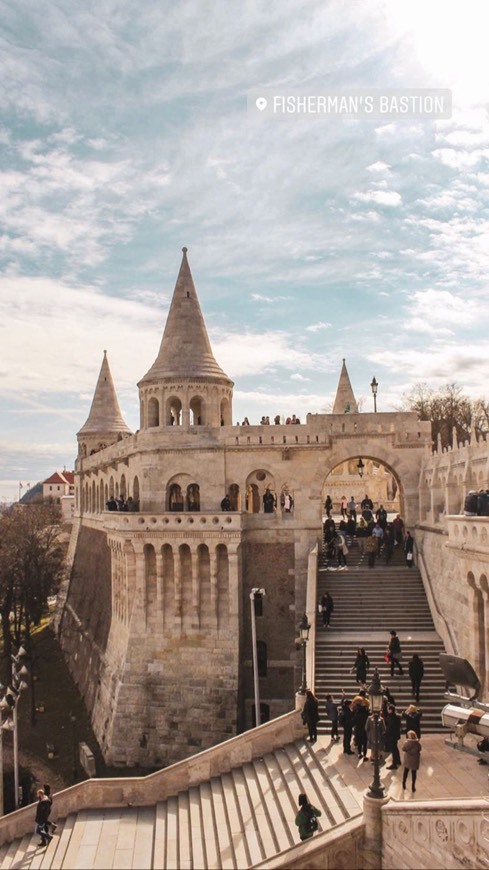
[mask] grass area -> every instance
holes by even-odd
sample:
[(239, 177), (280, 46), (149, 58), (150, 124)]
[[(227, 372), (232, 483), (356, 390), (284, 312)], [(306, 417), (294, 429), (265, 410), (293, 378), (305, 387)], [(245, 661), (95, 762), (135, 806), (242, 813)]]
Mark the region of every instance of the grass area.
[[(20, 782), (28, 789), (28, 782), (32, 783), (33, 791), (48, 781), (54, 793), (88, 777), (80, 765), (77, 744), (82, 741), (86, 742), (95, 756), (97, 776), (118, 776), (137, 775), (151, 772), (146, 770), (106, 767), (93, 732), (87, 712), (72, 679), (60, 648), (46, 620), (34, 633), (32, 638), (33, 658), (25, 662), (32, 676), (28, 677), (29, 689), (22, 694), (18, 704), (18, 731)], [(13, 809), (13, 769), (12, 732), (3, 730), (5, 783), (5, 812)], [(34, 690), (35, 707), (44, 706), (44, 712), (37, 712), (35, 725), (31, 721), (31, 694)], [(54, 758), (48, 759), (47, 744), (54, 746)]]

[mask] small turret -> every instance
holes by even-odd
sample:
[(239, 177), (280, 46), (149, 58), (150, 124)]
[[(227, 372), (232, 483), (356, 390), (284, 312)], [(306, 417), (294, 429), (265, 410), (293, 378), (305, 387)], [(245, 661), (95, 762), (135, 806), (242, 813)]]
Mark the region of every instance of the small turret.
[(93, 453), (119, 440), (126, 435), (132, 434), (130, 429), (125, 422), (122, 416), (113, 381), (107, 357), (107, 351), (105, 351), (88, 418), (77, 434), (80, 458)]
[(346, 366), (345, 360), (343, 357), (342, 367), (338, 384), (336, 396), (333, 409), (333, 414), (354, 413), (358, 413), (358, 406), (355, 398)]

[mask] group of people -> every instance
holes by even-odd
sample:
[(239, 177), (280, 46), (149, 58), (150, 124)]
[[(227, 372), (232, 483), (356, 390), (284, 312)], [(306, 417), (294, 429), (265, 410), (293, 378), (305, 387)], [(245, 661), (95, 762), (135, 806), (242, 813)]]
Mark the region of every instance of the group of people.
[[(300, 424), (301, 422), (299, 417), (294, 414), (292, 416), (288, 416), (284, 421), (278, 413), (274, 418), (273, 421), (275, 425), (281, 425), (283, 422), (287, 425), (292, 424)], [(263, 415), (260, 421), (259, 425), (270, 425), (270, 417)], [(250, 425), (249, 419), (246, 416), (241, 424), (238, 421), (237, 425), (246, 426)]]
[(139, 502), (130, 495), (126, 500), (122, 494), (116, 498), (112, 494), (106, 504), (107, 511), (113, 511), (136, 512), (139, 510)]
[[(397, 770), (401, 765), (401, 750), (404, 756), (402, 762), (403, 770), (402, 785), (405, 789), (410, 772), (412, 791), (416, 790), (416, 775), (419, 768), (421, 747), (421, 723), (422, 713), (414, 704), (410, 704), (401, 714), (397, 712), (395, 700), (387, 685), (383, 689), (383, 699), (382, 710), (377, 720), (377, 730), (375, 726), (375, 716), (371, 713), (366, 688), (361, 688), (353, 698), (348, 698), (343, 691), (340, 702), (335, 701), (331, 694), (327, 694), (325, 700), (325, 715), (331, 723), (331, 739), (336, 742), (340, 740), (339, 727), (343, 729), (343, 753), (347, 755), (356, 755), (364, 762), (369, 760), (373, 762), (376, 736), (379, 741), (378, 751), (380, 761), (390, 755), (391, 762), (386, 769)], [(301, 718), (308, 729), (308, 739), (313, 745), (317, 740), (317, 727), (320, 720), (319, 701), (311, 690), (306, 690), (306, 696)], [(399, 748), (404, 720), (405, 741)]]
[(344, 495), (340, 502), (341, 519), (337, 527), (335, 520), (331, 515), (333, 504), (328, 494), (325, 503), (326, 518), (323, 525), (323, 544), (327, 567), (332, 568), (337, 563), (338, 568), (346, 568), (348, 551), (353, 542), (357, 543), (361, 553), (367, 553), (369, 568), (374, 568), (376, 559), (383, 555), (386, 566), (390, 563), (395, 548), (400, 546), (404, 550), (406, 565), (410, 567), (414, 566), (414, 540), (410, 532), (405, 530), (404, 522), (398, 513), (390, 523), (385, 509), (381, 503), (374, 515), (372, 502), (367, 494), (361, 503), (361, 516), (357, 517), (357, 505), (352, 495), (349, 503)]

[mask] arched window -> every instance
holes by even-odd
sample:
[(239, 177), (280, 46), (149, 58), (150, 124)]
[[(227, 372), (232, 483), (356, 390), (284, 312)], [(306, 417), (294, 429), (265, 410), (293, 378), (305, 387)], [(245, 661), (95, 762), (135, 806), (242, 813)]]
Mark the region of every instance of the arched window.
[(184, 501), (180, 485), (175, 483), (170, 486), (169, 490), (168, 499), (168, 507), (169, 511), (184, 511)]
[(157, 398), (151, 397), (148, 402), (148, 428), (153, 427), (159, 427), (159, 403)]
[(182, 425), (182, 403), (178, 397), (173, 396), (168, 399), (166, 404), (165, 425)]
[(187, 488), (187, 511), (200, 511), (200, 489), (198, 484), (192, 483)]
[(195, 426), (199, 425), (203, 425), (205, 423), (204, 414), (204, 403), (201, 397), (196, 396), (191, 399), (189, 407), (190, 409), (190, 424)]
[(239, 485), (232, 483), (229, 488), (229, 496), (231, 505), (230, 510), (233, 511), (241, 511), (241, 498)]
[(221, 400), (220, 409), (220, 421), (221, 425), (232, 425), (231, 414), (231, 408), (229, 400), (225, 398)]

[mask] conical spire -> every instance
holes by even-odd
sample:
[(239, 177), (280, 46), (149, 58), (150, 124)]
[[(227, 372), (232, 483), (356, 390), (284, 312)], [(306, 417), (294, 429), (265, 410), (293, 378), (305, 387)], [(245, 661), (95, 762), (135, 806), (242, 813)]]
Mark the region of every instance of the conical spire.
[(338, 384), (336, 396), (333, 409), (333, 414), (354, 413), (358, 413), (358, 406), (354, 395), (344, 358), (342, 362), (342, 367)]
[(124, 432), (131, 433), (130, 429), (125, 422), (122, 416), (113, 381), (107, 357), (107, 351), (104, 349), (104, 355), (89, 415), (85, 423), (78, 433), (78, 436), (99, 433), (103, 434)]
[(150, 369), (138, 384), (157, 382), (162, 379), (183, 378), (195, 378), (232, 383), (214, 358), (187, 258), (187, 248), (184, 246), (182, 262), (176, 283), (158, 356)]

